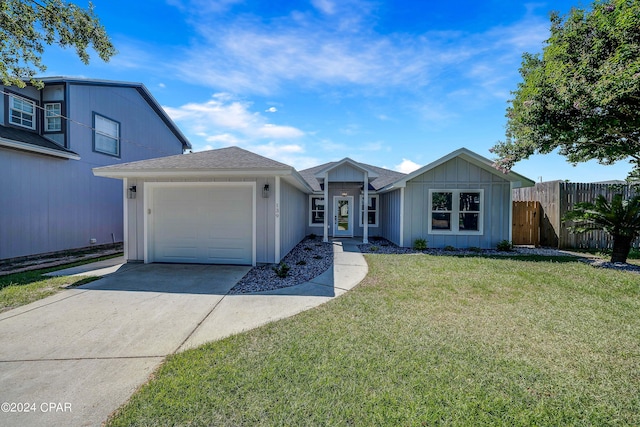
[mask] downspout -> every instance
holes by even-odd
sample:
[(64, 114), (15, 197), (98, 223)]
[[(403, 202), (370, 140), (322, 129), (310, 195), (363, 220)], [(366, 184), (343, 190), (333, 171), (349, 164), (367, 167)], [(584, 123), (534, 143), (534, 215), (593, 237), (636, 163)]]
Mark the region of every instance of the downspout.
[(399, 245), (400, 247), (404, 247), (404, 219), (405, 197), (405, 187), (401, 187), (400, 190), (400, 230)]
[(364, 173), (364, 197), (362, 206), (363, 212), (362, 211), (363, 231), (363, 235), (362, 244), (368, 244), (368, 202), (368, 173), (366, 170)]
[(323, 242), (328, 242), (328, 231), (329, 201), (328, 199), (329, 195), (328, 189), (329, 185), (328, 172), (325, 172), (324, 183), (324, 225), (323, 238)]
[(509, 204), (509, 220), (508, 225), (509, 223), (508, 232), (508, 242), (512, 242), (513, 220), (513, 202), (512, 202), (514, 186), (514, 182), (510, 182), (509, 187), (509, 196), (508, 200)]
[(280, 176), (276, 176), (275, 179), (275, 228), (275, 260), (278, 264), (281, 260), (281, 230), (280, 207)]

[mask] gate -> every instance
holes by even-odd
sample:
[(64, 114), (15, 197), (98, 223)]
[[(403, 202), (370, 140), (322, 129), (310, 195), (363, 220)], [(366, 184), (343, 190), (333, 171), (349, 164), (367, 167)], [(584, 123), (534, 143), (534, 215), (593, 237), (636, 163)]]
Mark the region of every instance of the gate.
[(540, 227), (541, 207), (540, 202), (534, 201), (513, 201), (512, 218), (513, 218), (512, 229), (512, 243), (515, 245), (533, 245), (537, 247), (540, 245)]

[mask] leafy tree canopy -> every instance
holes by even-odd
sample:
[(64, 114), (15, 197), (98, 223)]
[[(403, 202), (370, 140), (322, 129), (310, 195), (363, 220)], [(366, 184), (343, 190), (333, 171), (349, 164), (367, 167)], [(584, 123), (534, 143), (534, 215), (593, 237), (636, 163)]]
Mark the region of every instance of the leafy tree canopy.
[(78, 56), (87, 65), (90, 57), (87, 51), (89, 47), (93, 48), (102, 60), (108, 61), (116, 52), (105, 30), (94, 13), (92, 3), (85, 9), (62, 0), (0, 0), (0, 74), (3, 84), (24, 87), (26, 78), (39, 88), (43, 85), (34, 78), (37, 73), (46, 71), (46, 67), (41, 60), (45, 45), (56, 44), (64, 48), (74, 47)]
[(623, 160), (629, 160), (635, 166), (632, 175), (640, 176), (640, 0), (596, 0), (589, 10), (575, 8), (564, 18), (555, 13), (551, 14), (550, 38), (546, 42), (541, 54), (524, 53), (520, 73), (522, 77), (507, 110), (506, 140), (496, 144), (491, 151), (499, 156), (495, 166), (504, 171), (510, 170), (516, 162), (537, 153), (545, 154), (557, 149), (573, 164), (595, 159), (602, 164), (611, 164)]

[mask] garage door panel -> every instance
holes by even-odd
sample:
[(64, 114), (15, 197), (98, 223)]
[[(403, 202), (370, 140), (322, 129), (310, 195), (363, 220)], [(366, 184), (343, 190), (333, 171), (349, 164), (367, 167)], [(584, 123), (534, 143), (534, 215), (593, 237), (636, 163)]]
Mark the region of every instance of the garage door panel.
[(154, 188), (152, 198), (153, 230), (150, 234), (151, 261), (160, 262), (241, 264), (251, 264), (253, 260), (253, 189), (248, 186), (221, 187), (217, 186), (187, 186)]

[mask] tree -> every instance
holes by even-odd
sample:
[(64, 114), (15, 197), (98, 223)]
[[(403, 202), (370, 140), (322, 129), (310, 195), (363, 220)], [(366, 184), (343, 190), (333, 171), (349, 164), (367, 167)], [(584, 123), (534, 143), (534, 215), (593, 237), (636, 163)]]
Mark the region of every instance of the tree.
[(62, 0), (0, 0), (0, 74), (4, 85), (26, 86), (24, 80), (29, 79), (36, 87), (42, 87), (42, 83), (35, 79), (36, 73), (45, 71), (46, 67), (41, 60), (45, 45), (56, 44), (64, 48), (74, 47), (78, 56), (84, 64), (88, 64), (90, 57), (87, 50), (91, 46), (102, 60), (108, 61), (116, 52), (105, 30), (94, 13), (92, 4), (86, 9)]
[(612, 235), (614, 241), (611, 262), (626, 262), (633, 240), (640, 235), (640, 196), (636, 196), (628, 200), (624, 200), (622, 194), (615, 194), (610, 204), (605, 197), (600, 194), (596, 199), (595, 204), (588, 202), (576, 203), (573, 209), (564, 216), (563, 221), (573, 221), (574, 225), (570, 227), (570, 231), (578, 233), (597, 230), (602, 230)]
[(595, 0), (590, 11), (574, 8), (564, 19), (556, 13), (551, 14), (550, 38), (546, 41), (541, 54), (524, 53), (520, 73), (522, 77), (507, 109), (506, 140), (499, 142), (490, 150), (499, 156), (495, 166), (506, 172), (518, 161), (537, 153), (546, 154), (558, 149), (573, 164), (595, 159), (602, 164), (609, 164), (628, 159), (634, 166), (634, 174), (640, 177), (640, 44), (640, 2), (633, 0)]

